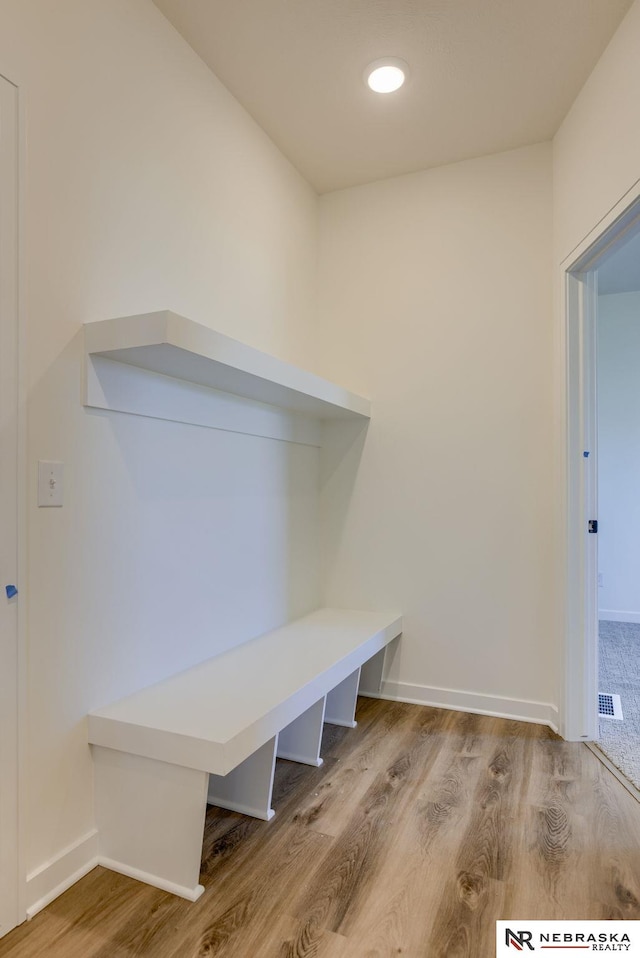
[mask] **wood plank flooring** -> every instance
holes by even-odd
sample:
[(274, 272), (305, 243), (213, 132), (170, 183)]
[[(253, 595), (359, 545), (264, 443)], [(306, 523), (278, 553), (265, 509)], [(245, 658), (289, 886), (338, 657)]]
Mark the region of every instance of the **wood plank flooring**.
[(0, 941), (0, 958), (267, 958), (493, 958), (496, 919), (640, 918), (640, 805), (583, 744), (564, 742), (544, 727), (423, 707), (360, 699), (355, 731), (326, 726), (321, 769), (278, 761), (274, 802), (277, 814), (270, 824), (212, 807), (207, 814), (201, 880), (207, 891), (193, 905), (99, 867), (37, 916)]

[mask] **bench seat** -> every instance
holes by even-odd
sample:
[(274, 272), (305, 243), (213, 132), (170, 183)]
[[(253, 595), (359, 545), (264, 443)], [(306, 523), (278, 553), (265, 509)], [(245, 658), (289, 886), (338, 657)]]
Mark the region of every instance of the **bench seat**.
[(401, 618), (396, 614), (329, 609), (325, 607), (90, 714), (88, 726), (95, 767), (96, 808), (101, 864), (193, 900), (203, 891), (197, 883), (207, 802), (268, 819), (272, 817), (271, 794), (276, 756), (315, 765), (321, 764), (320, 745), (323, 721), (353, 726), (357, 691), (379, 691), (385, 647), (402, 632)]

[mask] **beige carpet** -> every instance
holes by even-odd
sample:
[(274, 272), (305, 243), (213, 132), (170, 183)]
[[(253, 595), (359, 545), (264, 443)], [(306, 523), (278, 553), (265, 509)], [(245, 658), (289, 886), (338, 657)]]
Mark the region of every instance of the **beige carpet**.
[(636, 787), (640, 789), (640, 624), (601, 621), (599, 628), (599, 691), (620, 695), (623, 717), (623, 721), (601, 718), (599, 746), (615, 766), (621, 770), (633, 783)]

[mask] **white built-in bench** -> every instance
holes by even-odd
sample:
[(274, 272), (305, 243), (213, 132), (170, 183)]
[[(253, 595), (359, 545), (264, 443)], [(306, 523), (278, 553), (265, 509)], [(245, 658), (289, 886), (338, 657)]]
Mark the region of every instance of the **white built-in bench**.
[(194, 901), (203, 892), (199, 877), (206, 804), (210, 803), (267, 820), (272, 817), (272, 790), (276, 756), (312, 765), (321, 765), (320, 750), (323, 722), (353, 727), (358, 691), (375, 694), (380, 688), (386, 646), (401, 633), (401, 619), (397, 614), (321, 609), (290, 624), (252, 640), (181, 673), (89, 714), (89, 735), (95, 767), (96, 810), (101, 864)]

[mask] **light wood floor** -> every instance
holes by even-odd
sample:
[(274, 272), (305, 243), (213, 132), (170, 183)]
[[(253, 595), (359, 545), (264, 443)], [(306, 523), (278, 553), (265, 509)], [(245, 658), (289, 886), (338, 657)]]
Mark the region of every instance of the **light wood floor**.
[(209, 809), (201, 870), (206, 893), (193, 905), (99, 867), (27, 924), (0, 941), (0, 958), (210, 958), (387, 958), (493, 958), (496, 918), (640, 919), (640, 805), (583, 744), (564, 743), (544, 727), (414, 706), (361, 699), (356, 730), (327, 728), (322, 769), (278, 762), (274, 820), (269, 824), (217, 809)]

